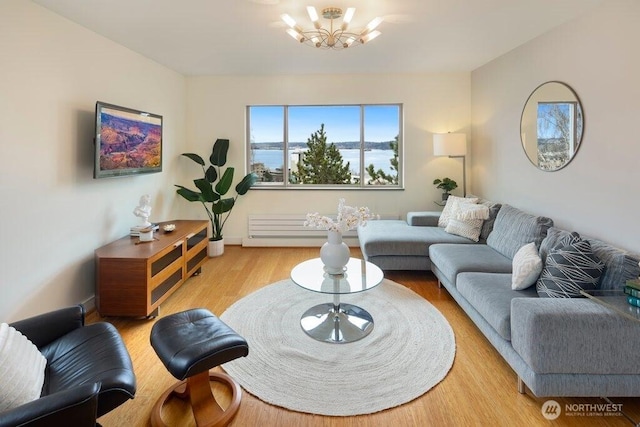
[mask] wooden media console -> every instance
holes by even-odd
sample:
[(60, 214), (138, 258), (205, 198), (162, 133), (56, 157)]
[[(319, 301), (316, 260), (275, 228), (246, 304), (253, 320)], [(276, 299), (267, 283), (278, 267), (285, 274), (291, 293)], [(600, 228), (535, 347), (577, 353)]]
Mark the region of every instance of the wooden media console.
[[(200, 268), (207, 258), (207, 232), (208, 220), (177, 220), (160, 223), (160, 230), (154, 233), (154, 240), (150, 242), (141, 242), (138, 237), (127, 236), (95, 250), (96, 270), (96, 306), (100, 316), (130, 316), (141, 317), (158, 316), (159, 306), (188, 278), (200, 272)], [(176, 228), (171, 232), (163, 232), (164, 224), (175, 224)]]

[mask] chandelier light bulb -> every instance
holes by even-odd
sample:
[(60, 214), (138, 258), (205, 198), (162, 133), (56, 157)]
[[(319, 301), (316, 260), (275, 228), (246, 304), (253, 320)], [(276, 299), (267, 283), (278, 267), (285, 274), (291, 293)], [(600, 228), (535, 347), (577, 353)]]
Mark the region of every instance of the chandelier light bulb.
[(316, 9), (312, 6), (308, 6), (307, 9), (308, 14), (311, 21), (315, 24), (319, 19)]
[(291, 37), (300, 42), (303, 43), (305, 40), (304, 36), (295, 30), (291, 28), (286, 31)]
[(357, 40), (356, 39), (355, 37), (351, 36), (345, 42), (343, 47), (345, 48), (350, 47), (353, 42)]
[(368, 42), (374, 39), (380, 35), (381, 34), (380, 31), (373, 31), (361, 37), (360, 42), (363, 44)]
[(365, 34), (372, 32), (383, 20), (382, 18), (378, 17), (376, 17), (366, 26), (365, 31), (366, 31)]
[(281, 14), (281, 18), (288, 26), (292, 28), (296, 26), (296, 22), (291, 16), (287, 14), (283, 14), (282, 16)]
[(355, 12), (355, 8), (351, 8), (353, 7), (349, 8), (348, 8), (345, 13), (343, 19), (343, 23), (348, 24), (350, 23), (352, 19)]
[[(281, 19), (290, 27), (287, 32), (290, 36), (298, 41), (318, 48), (331, 49), (341, 49), (350, 47), (356, 44), (363, 44), (372, 40), (381, 34), (380, 31), (373, 31), (383, 20), (379, 17), (374, 18), (364, 29), (355, 31), (349, 31), (347, 30), (355, 14), (355, 8), (351, 7), (346, 9), (344, 13), (342, 9), (337, 7), (329, 7), (322, 9), (320, 14), (314, 6), (307, 6), (307, 12), (314, 28), (309, 30), (304, 29), (288, 14), (281, 15)], [(328, 28), (323, 27), (319, 17), (324, 18), (324, 22), (329, 21)]]
[(346, 31), (352, 19), (355, 12), (355, 8), (348, 8), (343, 18), (343, 22), (341, 28), (342, 31)]

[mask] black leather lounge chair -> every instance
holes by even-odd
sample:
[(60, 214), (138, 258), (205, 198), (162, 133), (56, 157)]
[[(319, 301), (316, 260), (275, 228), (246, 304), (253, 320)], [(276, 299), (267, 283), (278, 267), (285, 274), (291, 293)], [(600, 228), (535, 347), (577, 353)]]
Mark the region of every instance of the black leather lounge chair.
[(79, 305), (43, 314), (10, 324), (36, 345), (47, 360), (44, 383), (41, 398), (0, 413), (0, 427), (11, 426), (55, 426), (62, 425), (85, 426), (96, 426), (96, 419), (135, 396), (136, 380), (129, 354), (120, 335), (112, 324), (104, 322), (88, 325), (84, 324), (85, 312), (83, 306)]

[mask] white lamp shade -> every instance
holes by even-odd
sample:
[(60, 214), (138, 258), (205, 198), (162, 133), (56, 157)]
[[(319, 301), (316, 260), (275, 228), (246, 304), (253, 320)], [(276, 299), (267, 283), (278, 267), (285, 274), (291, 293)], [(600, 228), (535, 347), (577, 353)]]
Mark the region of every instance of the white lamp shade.
[(465, 156), (467, 152), (466, 141), (466, 134), (460, 133), (448, 133), (444, 134), (433, 134), (433, 148), (434, 156)]

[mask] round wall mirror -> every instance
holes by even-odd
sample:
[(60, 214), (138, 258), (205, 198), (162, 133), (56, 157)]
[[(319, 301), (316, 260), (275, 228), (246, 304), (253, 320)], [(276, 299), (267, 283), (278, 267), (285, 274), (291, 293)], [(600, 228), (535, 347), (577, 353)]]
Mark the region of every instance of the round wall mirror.
[(582, 106), (575, 92), (567, 85), (561, 82), (552, 81), (541, 84), (533, 91), (525, 103), (521, 118), (520, 132), (523, 149), (531, 162), (539, 169), (545, 171), (555, 171), (563, 168), (573, 159), (581, 143), (584, 124)]

